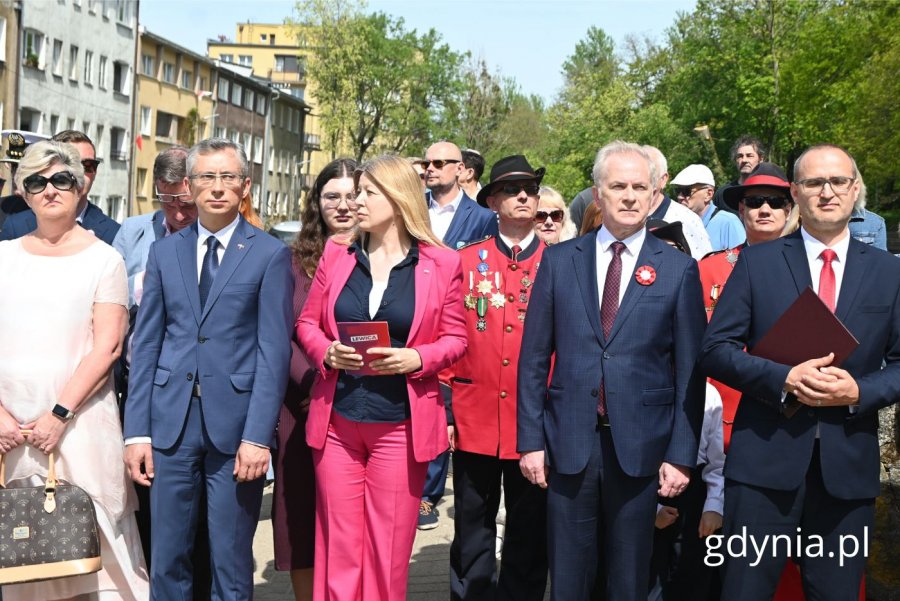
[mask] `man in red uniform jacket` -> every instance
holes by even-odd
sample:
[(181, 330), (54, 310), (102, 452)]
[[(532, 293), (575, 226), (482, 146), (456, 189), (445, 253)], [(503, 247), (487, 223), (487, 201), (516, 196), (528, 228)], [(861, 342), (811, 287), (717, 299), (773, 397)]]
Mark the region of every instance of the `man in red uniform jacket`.
[[(451, 598), (455, 600), (542, 600), (547, 581), (546, 536), (546, 491), (530, 485), (518, 468), (516, 417), (517, 369), (525, 316), (533, 283), (545, 246), (534, 234), (534, 220), (543, 168), (534, 170), (523, 156), (515, 155), (500, 160), (492, 167), (490, 183), (480, 191), (476, 200), (499, 214), (499, 233), (461, 249), (464, 297), (458, 301), (465, 304), (469, 345), (467, 354), (452, 368), (452, 415), (456, 426), (451, 428), (454, 467), (453, 476), (455, 507), (454, 536), (450, 554)], [(501, 480), (505, 491), (506, 525), (499, 578), (495, 566), (496, 517), (499, 509)]]

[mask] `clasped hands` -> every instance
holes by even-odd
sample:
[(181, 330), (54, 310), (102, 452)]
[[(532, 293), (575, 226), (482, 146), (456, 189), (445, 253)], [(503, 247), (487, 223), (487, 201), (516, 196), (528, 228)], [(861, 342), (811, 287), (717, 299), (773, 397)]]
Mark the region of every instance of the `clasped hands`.
[[(416, 350), (408, 348), (374, 347), (367, 350), (367, 355), (376, 355), (381, 357), (369, 362), (368, 366), (383, 375), (406, 374), (414, 372), (422, 368), (422, 359)], [(352, 347), (342, 344), (338, 341), (333, 341), (326, 351), (324, 359), (325, 364), (334, 369), (341, 369), (349, 371), (361, 369), (364, 365), (364, 358)]]
[(24, 425), (18, 423), (7, 411), (0, 409), (0, 454), (4, 454), (26, 442), (46, 454), (53, 452), (57, 447), (68, 423), (60, 419), (48, 411), (35, 421)]
[(812, 359), (795, 366), (789, 372), (784, 387), (785, 392), (794, 394), (801, 403), (812, 407), (829, 406), (844, 406), (857, 405), (859, 398), (859, 389), (855, 380), (846, 370), (830, 365), (834, 359), (834, 354), (830, 352), (828, 356)]

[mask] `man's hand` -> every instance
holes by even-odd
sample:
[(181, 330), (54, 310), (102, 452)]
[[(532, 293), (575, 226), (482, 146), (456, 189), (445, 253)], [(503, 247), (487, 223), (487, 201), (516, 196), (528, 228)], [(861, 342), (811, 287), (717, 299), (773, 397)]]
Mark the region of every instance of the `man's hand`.
[(690, 469), (686, 467), (663, 462), (659, 470), (659, 481), (660, 487), (658, 491), (659, 495), (665, 497), (674, 497), (685, 491), (690, 479)]
[(367, 350), (367, 355), (381, 355), (381, 357), (370, 362), (369, 366), (383, 375), (402, 374), (412, 373), (422, 368), (422, 361), (418, 352), (413, 349), (405, 348), (374, 347)]
[(456, 434), (455, 425), (449, 425), (447, 430), (448, 436), (449, 447), (451, 451), (456, 451)]
[(244, 442), (242, 442), (239, 447), (235, 460), (235, 465), (233, 473), (238, 482), (246, 482), (254, 480), (265, 475), (268, 468), (270, 455), (269, 449)]
[(655, 527), (658, 529), (663, 529), (673, 524), (676, 520), (678, 516), (678, 510), (673, 507), (662, 505), (657, 512), (655, 520)]
[(713, 534), (722, 527), (723, 522), (723, 518), (720, 513), (713, 511), (704, 511), (702, 514), (698, 530), (699, 537), (702, 538), (709, 536)]
[(354, 370), (360, 369), (363, 365), (362, 356), (356, 353), (354, 348), (342, 344), (338, 341), (333, 341), (325, 353), (324, 363), (333, 369)]
[[(148, 443), (129, 444), (125, 448), (125, 462), (130, 476), (133, 481), (143, 486), (149, 487), (152, 483), (154, 476), (154, 469), (152, 455), (152, 445)], [(142, 465), (144, 469), (142, 473)]]
[(817, 375), (804, 375), (794, 392), (798, 400), (806, 405), (815, 407), (826, 406), (844, 406), (857, 405), (859, 400), (859, 389), (855, 380), (846, 370), (832, 366), (819, 368)]
[(520, 458), (520, 469), (524, 477), (530, 482), (542, 488), (547, 488), (547, 477), (550, 469), (545, 465), (545, 453), (542, 449), (541, 451), (531, 451), (522, 454)]

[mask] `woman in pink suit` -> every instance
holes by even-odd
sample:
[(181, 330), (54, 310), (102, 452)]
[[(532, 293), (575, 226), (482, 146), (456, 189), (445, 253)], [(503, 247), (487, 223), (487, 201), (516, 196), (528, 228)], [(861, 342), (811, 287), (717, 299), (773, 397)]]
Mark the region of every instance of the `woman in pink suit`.
[[(460, 294), (462, 279), (458, 254), (446, 248), (431, 231), (419, 177), (405, 160), (385, 155), (365, 163), (355, 173), (357, 196), (351, 207), (357, 212), (359, 235), (347, 245), (328, 241), (297, 326), (298, 341), (318, 373), (312, 388), (306, 440), (312, 449), (317, 487), (317, 515), (314, 597), (317, 601), (402, 600), (406, 597), (408, 566), (415, 534), (419, 502), (428, 462), (448, 447), (447, 422), (436, 375), (461, 357), (466, 349), (466, 329)], [(336, 323), (350, 321), (387, 321), (392, 345), (368, 350), (365, 356), (340, 343)], [(380, 375), (361, 375), (354, 373), (366, 363)]]

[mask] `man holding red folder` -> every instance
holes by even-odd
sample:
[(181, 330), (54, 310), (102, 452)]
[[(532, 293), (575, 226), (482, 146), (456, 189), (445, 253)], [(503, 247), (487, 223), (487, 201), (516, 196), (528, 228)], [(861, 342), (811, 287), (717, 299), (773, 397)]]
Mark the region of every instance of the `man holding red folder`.
[[(727, 559), (722, 597), (731, 601), (767, 599), (773, 596), (785, 559), (790, 553), (800, 565), (807, 599), (856, 599), (865, 564), (865, 546), (874, 523), (874, 501), (880, 490), (877, 410), (900, 400), (900, 260), (851, 238), (847, 223), (860, 190), (859, 173), (851, 155), (835, 145), (819, 145), (806, 150), (796, 161), (791, 193), (799, 208), (803, 225), (799, 232), (769, 243), (747, 247), (740, 255), (706, 333), (699, 362), (708, 375), (742, 391), (725, 470), (726, 480), (724, 537), (744, 537), (748, 549), (766, 549)], [(833, 365), (831, 353), (791, 366), (752, 355), (753, 348), (806, 288), (810, 286), (861, 344), (840, 366)], [(789, 417), (785, 410), (795, 398), (802, 408)]]

